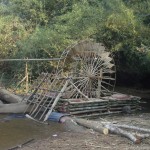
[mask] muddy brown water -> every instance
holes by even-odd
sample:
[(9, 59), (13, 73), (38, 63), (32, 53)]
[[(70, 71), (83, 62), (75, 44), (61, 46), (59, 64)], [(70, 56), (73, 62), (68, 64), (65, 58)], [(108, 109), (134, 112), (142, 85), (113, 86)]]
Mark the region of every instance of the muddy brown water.
[(2, 118), (6, 117), (6, 115), (0, 115), (0, 120), (1, 118), (0, 125), (0, 150), (8, 150), (8, 149), (24, 143), (25, 142), (31, 139), (35, 139), (36, 140), (46, 138), (53, 135), (58, 134), (61, 132), (65, 131), (63, 125), (56, 122), (49, 122), (49, 125), (41, 124), (29, 119), (25, 118), (15, 118), (11, 120), (7, 121), (3, 121)]

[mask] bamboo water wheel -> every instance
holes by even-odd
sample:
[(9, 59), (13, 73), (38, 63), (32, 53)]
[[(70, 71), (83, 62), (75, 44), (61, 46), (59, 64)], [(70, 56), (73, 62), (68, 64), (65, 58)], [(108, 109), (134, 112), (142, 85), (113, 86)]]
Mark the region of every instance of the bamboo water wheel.
[[(91, 98), (99, 98), (105, 96), (111, 95), (114, 89), (116, 76), (116, 71), (114, 61), (110, 53), (106, 51), (104, 46), (100, 43), (96, 43), (92, 41), (83, 41), (73, 46), (68, 48), (68, 54), (66, 57), (63, 70), (64, 74), (66, 74), (73, 79), (72, 80), (72, 81), (75, 86), (84, 94), (88, 97)], [(69, 86), (67, 90), (68, 93), (71, 93), (69, 97), (67, 98), (83, 98), (83, 95), (82, 95), (78, 92), (76, 90), (73, 86)]]
[(92, 41), (83, 41), (71, 47), (64, 51), (60, 58), (61, 58), (58, 64), (57, 69), (54, 74), (50, 73), (43, 74), (36, 80), (37, 86), (34, 85), (34, 89), (32, 94), (28, 97), (27, 102), (28, 106), (24, 113), (29, 112), (27, 116), (35, 120), (42, 121), (46, 121), (53, 110), (57, 103), (60, 98), (75, 99), (73, 98), (79, 99), (83, 99), (88, 101), (92, 98), (100, 98), (107, 95), (110, 95), (113, 91), (115, 83), (115, 67), (113, 59), (110, 57), (110, 53), (105, 51), (105, 47), (99, 43), (95, 43)]

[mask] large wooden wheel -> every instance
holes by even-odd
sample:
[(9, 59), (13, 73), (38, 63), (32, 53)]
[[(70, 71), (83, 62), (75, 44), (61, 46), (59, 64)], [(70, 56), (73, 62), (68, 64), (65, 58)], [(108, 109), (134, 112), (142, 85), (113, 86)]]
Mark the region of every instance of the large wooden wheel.
[(100, 98), (107, 95), (110, 95), (113, 91), (115, 83), (115, 66), (113, 60), (110, 56), (110, 53), (105, 51), (105, 48), (101, 44), (90, 41), (84, 41), (77, 44), (63, 52), (60, 59), (56, 72), (49, 74), (47, 73), (41, 74), (35, 83), (33, 92), (27, 99), (28, 106), (25, 112), (30, 112), (26, 116), (32, 119), (39, 121), (46, 121), (53, 110), (58, 101), (61, 97), (70, 99), (75, 98), (79, 99), (81, 98), (87, 100), (91, 100), (91, 98)]
[[(114, 63), (113, 58), (110, 57), (110, 53), (105, 51), (105, 47), (103, 46), (99, 43), (95, 43), (91, 41), (84, 41), (72, 47), (71, 47), (67, 57), (66, 58), (64, 70), (64, 74), (68, 73), (68, 76), (72, 78), (72, 82), (82, 93), (90, 98), (99, 98), (107, 95), (111, 95), (114, 89), (115, 81), (115, 67)], [(69, 86), (68, 89), (69, 94), (70, 92), (70, 97), (68, 98), (83, 98), (83, 95), (78, 92), (73, 86)]]

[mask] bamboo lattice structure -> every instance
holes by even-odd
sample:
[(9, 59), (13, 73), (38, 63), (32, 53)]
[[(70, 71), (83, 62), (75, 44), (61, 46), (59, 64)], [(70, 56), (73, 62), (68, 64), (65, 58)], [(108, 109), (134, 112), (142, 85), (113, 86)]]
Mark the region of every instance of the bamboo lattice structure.
[(90, 40), (86, 41), (83, 41), (67, 48), (62, 54), (58, 63), (57, 69), (52, 73), (42, 73), (37, 79), (33, 85), (33, 93), (26, 99), (28, 107), (25, 111), (25, 113), (29, 111), (29, 117), (35, 120), (45, 122), (48, 118), (52, 111), (57, 110), (57, 111), (70, 113), (72, 115), (77, 115), (83, 117), (97, 116), (101, 114), (109, 114), (114, 112), (121, 112), (122, 106), (125, 106), (128, 102), (131, 104), (133, 110), (137, 108), (136, 102), (132, 105), (132, 101), (129, 102), (124, 101), (121, 102), (109, 99), (109, 97), (113, 94), (114, 86), (115, 86), (116, 72), (114, 61), (110, 53), (106, 51), (104, 46), (102, 44), (94, 42)]

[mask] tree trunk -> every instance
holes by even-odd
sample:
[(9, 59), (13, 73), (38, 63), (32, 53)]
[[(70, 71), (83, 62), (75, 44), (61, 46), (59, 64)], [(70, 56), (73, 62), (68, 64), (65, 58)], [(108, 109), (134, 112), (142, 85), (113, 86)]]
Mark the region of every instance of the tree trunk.
[(22, 98), (14, 94), (13, 94), (6, 90), (2, 88), (0, 88), (0, 99), (10, 103), (14, 103), (21, 102)]
[(3, 103), (0, 99), (0, 104), (4, 104)]
[(62, 118), (66, 118), (64, 122), (63, 123), (68, 131), (70, 131), (84, 133), (86, 132), (85, 128), (82, 127), (84, 126), (80, 126), (75, 122), (77, 121), (73, 121), (75, 120), (69, 117), (65, 117), (67, 116), (63, 117), (61, 118), (64, 119)]
[(78, 124), (83, 126), (94, 130), (98, 132), (102, 133), (106, 135), (109, 133), (108, 129), (102, 126), (102, 124), (96, 121), (92, 121), (88, 120), (75, 118), (75, 120)]
[(131, 133), (130, 133), (115, 126), (111, 124), (104, 125), (106, 126), (104, 127), (108, 128), (111, 133), (117, 134), (125, 137), (129, 139), (134, 143), (137, 144), (141, 143), (141, 139), (139, 139)]
[(139, 127), (126, 125), (114, 124), (114, 126), (121, 128), (123, 128), (135, 130), (143, 132), (150, 133), (150, 129), (142, 128)]
[(0, 113), (23, 113), (27, 106), (27, 104), (23, 102), (24, 103), (20, 103), (6, 104), (0, 104)]

